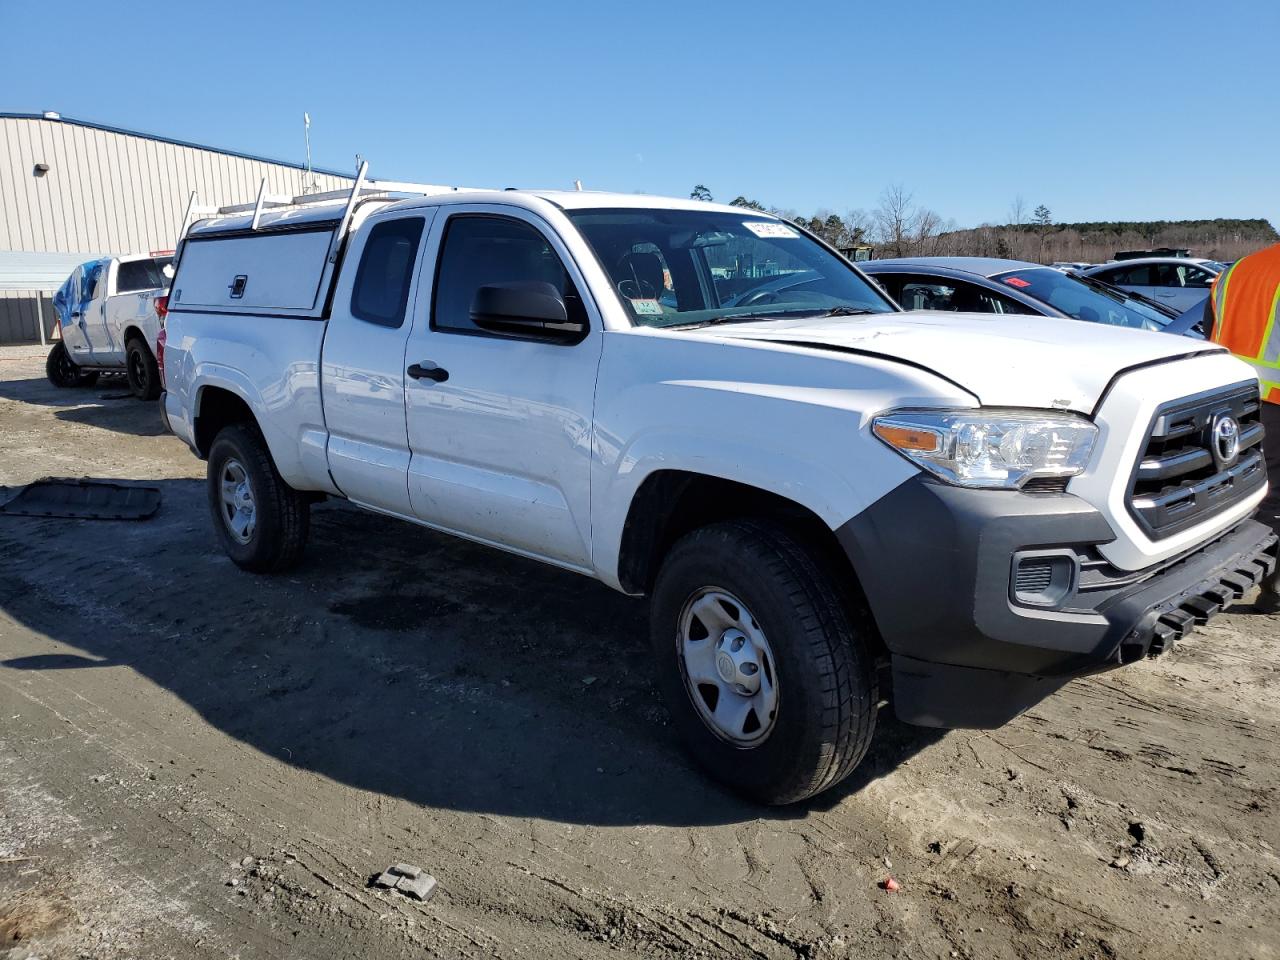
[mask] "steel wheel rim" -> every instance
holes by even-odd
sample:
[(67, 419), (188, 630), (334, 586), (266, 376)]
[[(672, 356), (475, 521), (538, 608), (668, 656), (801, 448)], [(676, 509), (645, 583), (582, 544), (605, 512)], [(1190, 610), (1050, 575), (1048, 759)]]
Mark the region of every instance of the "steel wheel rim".
[(741, 748), (758, 746), (769, 736), (776, 724), (779, 699), (776, 662), (766, 636), (747, 607), (730, 592), (714, 587), (704, 587), (694, 592), (683, 605), (678, 621), (676, 644), (686, 692), (703, 722), (718, 737)]
[(219, 476), (220, 514), (227, 530), (238, 543), (247, 544), (251, 539), (256, 528), (256, 511), (252, 487), (246, 470), (238, 460), (230, 458), (224, 462)]

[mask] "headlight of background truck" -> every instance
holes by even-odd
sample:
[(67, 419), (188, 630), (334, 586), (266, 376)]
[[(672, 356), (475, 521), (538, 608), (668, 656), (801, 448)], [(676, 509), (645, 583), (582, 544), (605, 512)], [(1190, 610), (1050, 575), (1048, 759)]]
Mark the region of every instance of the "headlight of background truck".
[(919, 466), (946, 482), (974, 488), (1016, 489), (1033, 478), (1073, 477), (1085, 470), (1098, 428), (1085, 418), (1069, 414), (1032, 410), (992, 410), (981, 409), (965, 411), (943, 410), (906, 410), (893, 412), (873, 419), (873, 432), (881, 440)]

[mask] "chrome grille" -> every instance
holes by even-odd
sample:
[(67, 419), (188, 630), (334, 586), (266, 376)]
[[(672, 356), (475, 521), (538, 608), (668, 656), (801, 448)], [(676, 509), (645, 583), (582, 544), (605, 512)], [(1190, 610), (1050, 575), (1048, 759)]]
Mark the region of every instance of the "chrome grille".
[[(1130, 513), (1152, 539), (1165, 538), (1226, 510), (1265, 484), (1266, 476), (1261, 443), (1264, 431), (1260, 421), (1260, 397), (1256, 381), (1219, 391), (1176, 400), (1160, 406), (1149, 429), (1146, 442), (1130, 484), (1128, 500)], [(1223, 417), (1231, 417), (1238, 426), (1238, 451), (1233, 458), (1223, 458), (1213, 432)]]

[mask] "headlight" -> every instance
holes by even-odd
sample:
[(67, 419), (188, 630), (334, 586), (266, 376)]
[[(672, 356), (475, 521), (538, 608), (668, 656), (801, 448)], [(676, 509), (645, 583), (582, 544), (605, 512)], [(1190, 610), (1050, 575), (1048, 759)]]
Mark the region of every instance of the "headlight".
[(1072, 477), (1084, 471), (1098, 430), (1094, 424), (1080, 416), (1045, 411), (976, 409), (971, 411), (911, 410), (890, 413), (873, 420), (873, 432), (882, 441), (924, 469), (947, 482), (969, 487), (1015, 489), (1034, 477)]

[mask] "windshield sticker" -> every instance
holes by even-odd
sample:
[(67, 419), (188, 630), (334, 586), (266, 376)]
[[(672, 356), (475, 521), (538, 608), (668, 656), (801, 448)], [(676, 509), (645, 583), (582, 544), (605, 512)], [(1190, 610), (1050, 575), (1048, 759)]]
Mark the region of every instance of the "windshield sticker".
[(1023, 288), (1031, 286), (1029, 282), (1019, 277), (1007, 277), (1003, 282), (1009, 285), (1019, 288)]
[(761, 238), (794, 238), (799, 235), (794, 229), (782, 223), (765, 221), (744, 221), (743, 225), (755, 235)]
[(663, 315), (663, 310), (661, 305), (657, 299), (630, 299), (630, 303), (634, 312), (638, 315), (651, 316), (659, 316)]

